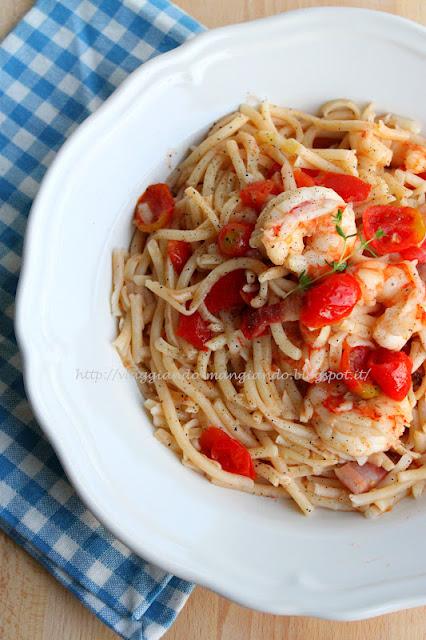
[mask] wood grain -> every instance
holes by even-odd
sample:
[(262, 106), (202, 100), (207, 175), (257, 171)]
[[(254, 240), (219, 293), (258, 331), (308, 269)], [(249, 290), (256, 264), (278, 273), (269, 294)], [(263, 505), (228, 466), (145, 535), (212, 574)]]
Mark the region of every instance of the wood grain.
[(30, 8), (34, 4), (34, 0), (0, 0), (0, 38), (2, 39), (7, 33)]
[(379, 10), (401, 15), (426, 24), (426, 0), (420, 0), (174, 0), (177, 4), (201, 22), (210, 28), (259, 18), (276, 14), (288, 10), (307, 7), (324, 6), (351, 6)]
[[(426, 606), (357, 623), (337, 623), (308, 618), (280, 617), (262, 614), (243, 608), (199, 586), (195, 591), (174, 626), (165, 636), (165, 640), (361, 640), (424, 640), (426, 636)], [(62, 587), (41, 567), (9, 539), (0, 532), (0, 640), (112, 640), (117, 637), (101, 623), (66, 590)], [(325, 5), (363, 7), (392, 12), (426, 24), (426, 0), (218, 0), (176, 0), (176, 3), (208, 27), (213, 27), (257, 18), (296, 8)], [(6, 33), (32, 4), (32, 0), (0, 0), (0, 37)]]

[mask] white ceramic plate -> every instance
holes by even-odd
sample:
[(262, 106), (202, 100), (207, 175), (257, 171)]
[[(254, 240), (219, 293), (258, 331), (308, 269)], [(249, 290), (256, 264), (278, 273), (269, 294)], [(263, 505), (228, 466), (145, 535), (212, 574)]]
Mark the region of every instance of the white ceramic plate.
[(423, 552), (426, 510), (424, 501), (407, 500), (384, 518), (369, 522), (358, 515), (318, 511), (308, 520), (285, 502), (257, 498), (216, 487), (181, 465), (173, 455), (153, 438), (135, 383), (127, 377), (111, 344), (116, 329), (109, 308), (111, 250), (129, 245), (131, 212), (136, 198), (149, 182), (163, 180), (170, 170), (165, 157), (172, 151), (174, 165), (186, 148), (206, 131), (210, 123), (252, 96), (310, 110), (329, 98), (345, 96), (363, 102), (374, 99), (381, 108), (424, 120), (426, 55), (426, 30), (419, 25), (389, 15), (354, 9), (327, 8), (293, 12), (264, 20), (213, 31), (141, 67), (99, 111), (84, 124), (60, 152), (43, 185), (30, 217), (18, 301), (17, 331), (24, 356), (26, 387), (35, 411), (79, 493), (100, 519), (137, 553), (184, 578), (201, 583), (245, 605), (272, 613), (312, 615), (337, 619), (362, 618), (426, 602), (426, 557)]

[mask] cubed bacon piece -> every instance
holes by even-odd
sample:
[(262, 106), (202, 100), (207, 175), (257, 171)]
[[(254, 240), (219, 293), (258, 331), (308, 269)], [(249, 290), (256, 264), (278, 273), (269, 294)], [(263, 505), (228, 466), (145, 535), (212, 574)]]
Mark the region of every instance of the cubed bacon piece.
[(351, 493), (358, 494), (367, 492), (377, 486), (382, 479), (387, 475), (387, 470), (370, 463), (366, 463), (362, 466), (355, 462), (349, 462), (334, 471), (340, 482), (348, 488)]

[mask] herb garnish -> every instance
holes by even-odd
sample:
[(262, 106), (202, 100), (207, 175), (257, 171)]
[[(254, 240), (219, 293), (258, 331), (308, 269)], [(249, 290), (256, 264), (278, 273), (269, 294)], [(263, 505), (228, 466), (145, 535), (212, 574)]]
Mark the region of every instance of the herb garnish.
[(360, 243), (356, 250), (364, 251), (366, 250), (374, 257), (378, 257), (370, 245), (374, 240), (382, 238), (386, 235), (383, 229), (379, 228), (371, 239), (366, 240), (363, 236), (360, 230), (352, 234), (346, 235), (341, 225), (343, 218), (343, 210), (339, 208), (333, 219), (336, 232), (344, 241), (344, 246), (339, 259), (331, 262), (327, 262), (330, 270), (312, 279), (305, 270), (300, 273), (298, 280), (298, 284), (289, 294), (299, 291), (307, 291), (315, 282), (328, 276), (334, 273), (343, 273), (349, 266), (348, 262), (354, 253), (354, 250), (345, 257), (347, 240), (354, 237), (358, 237)]

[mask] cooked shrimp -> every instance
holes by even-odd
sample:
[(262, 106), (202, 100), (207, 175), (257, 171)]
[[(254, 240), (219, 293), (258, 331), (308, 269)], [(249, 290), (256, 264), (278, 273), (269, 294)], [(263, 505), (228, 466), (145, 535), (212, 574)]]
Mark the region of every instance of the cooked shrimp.
[(409, 142), (404, 142), (400, 143), (394, 143), (394, 148), (392, 161), (392, 165), (399, 167), (404, 166), (406, 170), (416, 174), (426, 171), (426, 147)]
[(416, 270), (409, 261), (395, 264), (387, 264), (378, 260), (369, 260), (358, 264), (353, 271), (360, 283), (362, 292), (362, 300), (360, 304), (370, 306), (378, 313), (382, 308), (374, 309), (377, 303), (384, 306), (385, 310), (376, 317), (375, 323), (372, 327), (372, 336), (379, 345), (391, 350), (400, 350), (412, 336), (416, 332), (422, 329), (422, 318), (424, 310), (425, 287)]
[(330, 451), (339, 454), (342, 459), (354, 459), (362, 462), (373, 453), (386, 451), (397, 443), (404, 430), (405, 425), (409, 425), (413, 417), (411, 407), (407, 398), (401, 401), (395, 401), (383, 395), (367, 400), (362, 399), (349, 392), (344, 384), (337, 382), (312, 385), (306, 397), (306, 401), (313, 410), (311, 422), (322, 441)]
[[(303, 187), (279, 195), (266, 206), (259, 218), (250, 242), (251, 246), (263, 250), (275, 265), (283, 265), (298, 275), (303, 272), (316, 273), (325, 267), (326, 263), (345, 257), (353, 248), (356, 238), (355, 216), (351, 205), (345, 203), (343, 199), (331, 189), (323, 187)], [(335, 216), (340, 208), (342, 215), (340, 225), (345, 235), (351, 237), (346, 241), (336, 232)]]
[[(356, 150), (357, 154), (359, 160), (364, 157), (368, 158), (369, 161), (373, 161), (378, 166), (384, 167), (390, 165), (392, 158), (392, 150), (371, 131), (367, 131), (352, 133), (350, 135), (350, 140), (352, 148)], [(368, 171), (367, 175), (363, 177), (364, 179), (368, 177)]]
[(421, 310), (417, 296), (415, 291), (394, 306), (387, 309), (382, 316), (378, 318), (373, 331), (373, 336), (375, 340), (379, 345), (388, 349), (397, 351), (401, 350), (414, 333), (422, 329), (421, 314)]

